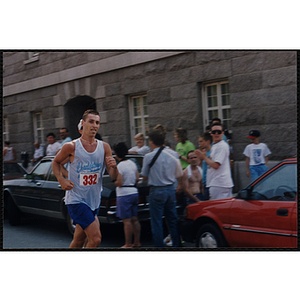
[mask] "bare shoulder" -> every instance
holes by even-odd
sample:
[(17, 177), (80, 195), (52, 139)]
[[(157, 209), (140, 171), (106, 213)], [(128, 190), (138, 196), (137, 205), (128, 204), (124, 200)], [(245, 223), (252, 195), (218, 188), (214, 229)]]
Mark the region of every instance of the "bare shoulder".
[(105, 155), (107, 156), (111, 156), (112, 154), (111, 148), (109, 144), (105, 142), (103, 142), (103, 147), (105, 151)]

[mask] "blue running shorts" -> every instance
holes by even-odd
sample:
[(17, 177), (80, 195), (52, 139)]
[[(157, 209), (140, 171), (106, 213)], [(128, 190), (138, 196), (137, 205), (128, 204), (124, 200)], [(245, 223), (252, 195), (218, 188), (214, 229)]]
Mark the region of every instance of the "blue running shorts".
[(77, 224), (81, 226), (83, 230), (87, 227), (93, 222), (95, 221), (95, 216), (97, 216), (99, 211), (99, 208), (93, 211), (90, 208), (90, 207), (83, 203), (78, 203), (80, 204), (68, 204), (67, 206), (69, 214), (73, 221), (74, 226), (75, 225)]
[(117, 202), (116, 215), (121, 219), (127, 219), (132, 217), (133, 216), (137, 216), (138, 212), (138, 206), (139, 194), (137, 193), (138, 194), (134, 194), (123, 196), (121, 196), (117, 197)]

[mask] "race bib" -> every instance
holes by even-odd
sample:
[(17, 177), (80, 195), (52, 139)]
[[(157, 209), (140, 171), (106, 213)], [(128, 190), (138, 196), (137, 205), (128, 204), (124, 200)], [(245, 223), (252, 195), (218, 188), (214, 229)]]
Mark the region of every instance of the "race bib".
[(94, 173), (80, 173), (80, 186), (90, 186), (98, 183), (99, 177), (100, 172), (96, 172)]

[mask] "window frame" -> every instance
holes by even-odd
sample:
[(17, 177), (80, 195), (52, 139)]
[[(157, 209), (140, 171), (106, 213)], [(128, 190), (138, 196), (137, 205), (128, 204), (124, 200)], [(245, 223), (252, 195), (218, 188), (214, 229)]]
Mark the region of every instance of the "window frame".
[(3, 119), (3, 142), (7, 140), (9, 140), (9, 126), (8, 119), (9, 118), (5, 117)]
[[(223, 124), (225, 120), (229, 120), (231, 125), (231, 113), (230, 114), (230, 118), (224, 119), (223, 118), (223, 110), (228, 109), (231, 111), (231, 106), (230, 104), (224, 105), (222, 105), (222, 100), (221, 85), (224, 84), (228, 84), (228, 88), (229, 86), (229, 81), (224, 79), (224, 80), (217, 81), (211, 82), (203, 83), (202, 96), (203, 102), (202, 100), (203, 118), (203, 124), (204, 128), (208, 125), (210, 124), (209, 115), (209, 111), (217, 110), (218, 112), (218, 118), (220, 118)], [(218, 105), (210, 108), (208, 106), (208, 102), (207, 87), (215, 85), (218, 86), (217, 87), (217, 99)], [(230, 124), (229, 128), (225, 127), (230, 132), (228, 133), (232, 133), (232, 129)], [(228, 94), (230, 98), (230, 93), (228, 90)]]
[(39, 60), (39, 52), (35, 51), (29, 51), (27, 52), (26, 53), (26, 58), (23, 63), (26, 64), (28, 64)]
[[(42, 112), (35, 112), (33, 116), (33, 120), (34, 136), (34, 142), (38, 142), (41, 145), (45, 144), (44, 143), (44, 130), (43, 123)], [(43, 127), (37, 127), (37, 115), (40, 115), (41, 117), (41, 126)], [(41, 141), (39, 141), (39, 137), (38, 132), (40, 131), (41, 133)]]
[[(144, 108), (145, 104), (141, 105), (140, 104), (141, 114), (137, 116), (134, 115), (134, 102), (133, 100), (138, 98), (143, 100), (145, 96), (147, 101), (147, 95), (148, 94), (144, 93), (142, 94), (129, 96), (129, 109), (130, 125), (131, 145), (135, 147), (135, 143), (134, 136), (137, 134), (135, 124), (135, 120), (137, 119), (141, 119), (141, 131), (138, 132), (144, 133), (143, 134), (145, 138), (145, 145), (148, 145), (149, 143), (146, 125), (145, 126), (145, 121), (146, 117), (148, 121), (149, 115), (150, 114), (144, 114)], [(149, 130), (149, 120), (148, 122), (148, 132)], [(147, 102), (147, 111), (148, 109), (148, 100)]]

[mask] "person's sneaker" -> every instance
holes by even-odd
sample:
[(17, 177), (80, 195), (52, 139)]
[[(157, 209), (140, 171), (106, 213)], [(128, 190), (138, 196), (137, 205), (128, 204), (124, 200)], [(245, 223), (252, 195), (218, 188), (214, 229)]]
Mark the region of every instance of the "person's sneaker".
[(167, 242), (168, 244), (171, 240), (171, 237), (169, 233), (165, 238), (164, 240), (164, 244), (167, 245)]
[(172, 247), (173, 245), (172, 240), (170, 240), (170, 241), (166, 243), (166, 246)]

